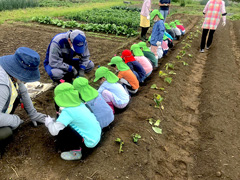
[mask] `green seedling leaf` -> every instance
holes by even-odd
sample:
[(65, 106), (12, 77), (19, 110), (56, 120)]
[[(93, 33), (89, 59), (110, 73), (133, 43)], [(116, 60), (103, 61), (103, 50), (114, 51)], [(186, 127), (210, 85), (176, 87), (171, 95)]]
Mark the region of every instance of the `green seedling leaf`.
[(141, 136), (138, 134), (134, 134), (136, 133), (132, 134), (134, 144), (135, 143), (139, 142), (138, 141), (138, 139), (141, 139)]
[(150, 118), (146, 120), (148, 120), (150, 122), (148, 123), (152, 125), (154, 120), (155, 119)]
[(182, 57), (183, 56), (178, 55), (176, 57), (179, 61)]
[(192, 58), (193, 57), (192, 54), (188, 54), (188, 56)]
[(188, 66), (188, 63), (184, 61), (182, 61), (182, 62), (184, 66)]
[(171, 71), (167, 74), (171, 75), (175, 75), (177, 74), (173, 71)]
[(150, 88), (154, 89), (158, 89), (156, 85), (157, 84), (153, 84)]
[(124, 142), (119, 138), (117, 138), (114, 140), (120, 144), (119, 151), (119, 153), (123, 152), (123, 149), (122, 149)]
[(158, 88), (162, 91), (166, 90), (163, 88), (162, 88)]
[(166, 63), (164, 67), (165, 67), (167, 71), (169, 68), (171, 69), (174, 69), (174, 64), (170, 63)]
[(167, 76), (167, 74), (162, 71), (159, 71), (159, 76), (162, 77)]
[(162, 120), (157, 120), (154, 124), (154, 126), (159, 126), (161, 121)]
[(162, 134), (162, 129), (158, 127), (152, 127), (152, 129), (153, 129), (155, 133), (160, 134)]
[(166, 77), (165, 79), (164, 77), (164, 82), (168, 82), (166, 83), (171, 84), (172, 80), (172, 78), (170, 77)]

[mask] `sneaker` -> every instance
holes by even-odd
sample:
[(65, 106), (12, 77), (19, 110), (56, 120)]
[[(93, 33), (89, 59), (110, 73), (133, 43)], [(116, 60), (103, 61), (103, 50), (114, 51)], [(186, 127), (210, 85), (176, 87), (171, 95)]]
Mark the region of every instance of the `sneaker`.
[(82, 156), (81, 150), (71, 150), (73, 151), (63, 152), (61, 154), (61, 158), (64, 160), (80, 160)]
[(210, 47), (206, 47), (206, 48), (208, 51)]
[(203, 53), (204, 53), (204, 49), (200, 49), (200, 52)]

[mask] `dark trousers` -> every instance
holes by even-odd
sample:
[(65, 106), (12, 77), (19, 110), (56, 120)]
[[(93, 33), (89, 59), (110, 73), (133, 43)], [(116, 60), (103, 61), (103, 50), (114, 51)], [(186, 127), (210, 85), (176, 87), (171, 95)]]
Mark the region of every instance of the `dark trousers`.
[(86, 148), (84, 142), (84, 141), (81, 135), (69, 126), (68, 126), (61, 130), (57, 136), (57, 147), (60, 151), (64, 152), (62, 151), (79, 150), (80, 148), (84, 149)]
[[(0, 154), (2, 154), (5, 148), (5, 147), (12, 138), (13, 132), (11, 128), (9, 127), (0, 127)], [(13, 105), (12, 112), (11, 110), (10, 114), (13, 114), (18, 105), (19, 105), (20, 101), (20, 97), (17, 97)]]
[(148, 27), (142, 27), (141, 33), (141, 37), (144, 37), (145, 39), (148, 29), (150, 28)]
[(210, 30), (210, 33), (209, 30), (210, 29), (203, 29), (202, 33), (202, 37), (201, 42), (200, 49), (204, 49), (205, 47), (206, 42), (206, 38), (208, 33), (209, 32), (207, 43), (207, 47), (211, 47), (210, 46), (212, 43), (213, 37), (213, 33), (214, 35), (215, 30)]

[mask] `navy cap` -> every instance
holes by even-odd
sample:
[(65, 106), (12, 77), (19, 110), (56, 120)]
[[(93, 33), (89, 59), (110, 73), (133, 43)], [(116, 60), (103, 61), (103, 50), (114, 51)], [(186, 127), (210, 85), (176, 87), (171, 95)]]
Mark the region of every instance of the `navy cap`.
[(77, 30), (73, 30), (70, 34), (70, 39), (73, 45), (73, 47), (76, 53), (81, 54), (84, 52), (86, 41), (86, 37), (83, 31)]

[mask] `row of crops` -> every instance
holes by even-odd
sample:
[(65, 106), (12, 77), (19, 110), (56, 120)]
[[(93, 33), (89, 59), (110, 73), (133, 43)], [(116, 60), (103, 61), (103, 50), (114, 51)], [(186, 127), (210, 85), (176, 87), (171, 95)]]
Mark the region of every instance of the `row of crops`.
[(124, 35), (128, 37), (132, 36), (136, 36), (138, 34), (137, 30), (139, 26), (140, 20), (139, 8), (130, 8), (123, 6), (116, 6), (109, 9), (95, 9), (82, 12), (74, 13), (68, 15), (63, 18), (66, 20), (61, 20), (56, 18), (52, 18), (47, 16), (37, 17), (32, 17), (32, 21), (38, 22), (44, 24), (48, 24), (58, 26), (64, 28), (78, 28), (85, 31), (93, 31), (98, 32), (109, 33), (119, 35)]

